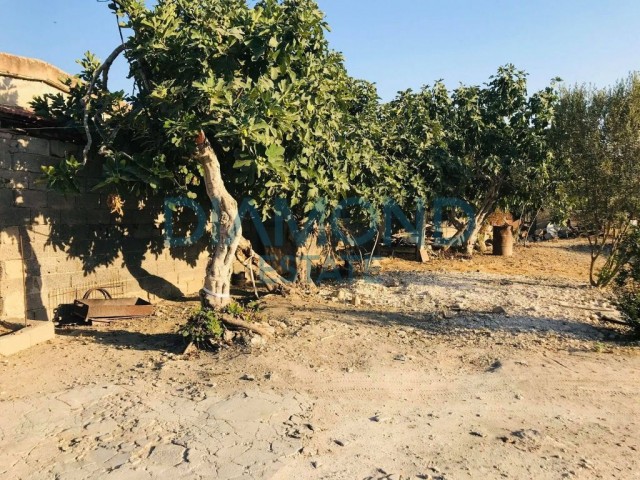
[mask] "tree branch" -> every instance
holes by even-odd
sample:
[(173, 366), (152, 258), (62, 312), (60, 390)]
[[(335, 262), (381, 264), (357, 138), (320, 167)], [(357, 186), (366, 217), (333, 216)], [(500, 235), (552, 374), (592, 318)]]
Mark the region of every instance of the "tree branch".
[(108, 79), (108, 72), (116, 58), (124, 51), (126, 47), (124, 43), (114, 49), (114, 50), (107, 58), (94, 72), (86, 93), (82, 100), (83, 110), (83, 124), (87, 138), (87, 142), (83, 150), (83, 163), (87, 164), (89, 152), (91, 148), (93, 139), (90, 131), (89, 122), (89, 104), (96, 83), (101, 74), (103, 75), (103, 79)]

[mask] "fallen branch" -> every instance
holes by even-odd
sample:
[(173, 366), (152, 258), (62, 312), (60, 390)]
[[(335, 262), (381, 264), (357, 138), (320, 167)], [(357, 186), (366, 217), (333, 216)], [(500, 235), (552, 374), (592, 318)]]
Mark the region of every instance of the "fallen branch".
[(262, 328), (236, 318), (223, 315), (221, 318), (221, 320), (224, 324), (254, 332), (255, 333), (267, 338), (273, 338), (272, 334), (266, 330)]
[(603, 323), (607, 323), (625, 326), (630, 328), (631, 324), (627, 322), (611, 318), (606, 316), (602, 316), (599, 320)]
[(236, 257), (242, 264), (246, 265), (251, 269), (256, 268), (259, 278), (263, 281), (270, 292), (287, 292), (291, 290), (290, 283), (281, 276), (272, 268), (263, 268), (267, 265), (266, 261), (253, 251), (251, 244), (248, 239), (242, 238), (236, 251)]

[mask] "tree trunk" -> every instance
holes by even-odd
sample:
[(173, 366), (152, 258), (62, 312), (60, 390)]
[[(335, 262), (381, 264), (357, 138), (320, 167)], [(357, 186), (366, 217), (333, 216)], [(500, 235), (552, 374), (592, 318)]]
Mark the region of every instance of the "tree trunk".
[(473, 255), (475, 245), (477, 241), (479, 232), (482, 228), (487, 216), (495, 210), (495, 206), (498, 198), (497, 194), (500, 184), (499, 182), (491, 186), (485, 200), (482, 205), (476, 213), (475, 218), (475, 224), (474, 228), (466, 242), (465, 247), (466, 253), (469, 255)]
[(465, 246), (465, 253), (469, 255), (473, 255), (475, 245), (477, 241), (479, 233), (482, 228), (487, 215), (486, 213), (481, 213), (475, 217), (475, 225), (470, 235), (466, 241)]
[(599, 286), (595, 273), (595, 264), (597, 260), (599, 257), (599, 255), (596, 256), (592, 255), (591, 257), (589, 273), (589, 277), (590, 285), (593, 287), (597, 287)]
[(310, 257), (311, 252), (317, 249), (318, 237), (318, 229), (316, 225), (307, 236), (303, 244), (296, 247), (295, 260), (296, 273), (295, 278), (295, 283), (300, 286), (309, 287), (314, 287), (315, 285), (311, 277), (311, 266), (314, 259)]
[(479, 250), (481, 254), (485, 254), (487, 250), (486, 243), (486, 239), (487, 235), (484, 231), (480, 231), (478, 235), (478, 244)]
[(207, 265), (203, 288), (201, 293), (202, 301), (205, 307), (222, 308), (231, 302), (230, 290), (231, 278), (236, 251), (242, 237), (241, 225), (235, 225), (238, 214), (238, 206), (236, 200), (230, 195), (225, 186), (222, 178), (220, 164), (216, 154), (202, 131), (197, 139), (197, 152), (195, 158), (202, 165), (204, 172), (204, 179), (207, 193), (212, 202), (220, 206), (219, 235)]

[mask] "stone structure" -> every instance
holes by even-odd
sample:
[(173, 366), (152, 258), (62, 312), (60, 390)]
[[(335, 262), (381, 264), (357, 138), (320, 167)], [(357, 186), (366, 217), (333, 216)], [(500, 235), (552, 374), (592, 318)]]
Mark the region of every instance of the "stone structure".
[(116, 296), (141, 296), (152, 301), (162, 298), (174, 298), (195, 293), (201, 288), (207, 254), (205, 245), (198, 245), (188, 249), (170, 249), (165, 246), (162, 229), (162, 199), (125, 198), (125, 215), (121, 217), (111, 214), (107, 205), (107, 194), (92, 191), (98, 180), (99, 165), (89, 166), (78, 181), (83, 193), (66, 196), (46, 189), (40, 181), (42, 166), (56, 165), (66, 156), (79, 153), (82, 139), (75, 139), (66, 131), (57, 129), (28, 110), (28, 103), (33, 95), (66, 90), (59, 79), (64, 73), (43, 62), (0, 53), (0, 319), (11, 318), (52, 319), (57, 306), (71, 302), (90, 288), (106, 287)]
[(68, 89), (64, 83), (64, 79), (69, 77), (69, 75), (53, 66), (39, 60), (16, 56), (0, 52), (0, 105), (12, 107), (18, 107), (29, 110), (29, 103), (34, 96), (46, 93), (68, 92)]

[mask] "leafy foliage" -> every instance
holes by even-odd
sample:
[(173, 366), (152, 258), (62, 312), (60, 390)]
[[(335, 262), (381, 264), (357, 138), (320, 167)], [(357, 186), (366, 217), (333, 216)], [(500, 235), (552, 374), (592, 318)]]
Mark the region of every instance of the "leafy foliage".
[[(640, 143), (637, 138), (640, 127), (640, 77), (633, 75), (626, 80), (618, 82), (614, 87), (603, 89), (594, 89), (583, 86), (577, 86), (562, 92), (558, 108), (554, 139), (558, 157), (564, 165), (563, 187), (572, 210), (587, 233), (592, 247), (591, 283), (595, 286), (605, 286), (615, 277), (624, 260), (624, 251), (632, 220), (637, 219), (640, 212)], [(596, 263), (609, 249), (610, 253), (599, 273), (596, 269)]]
[[(190, 160), (196, 134), (203, 128), (221, 160), (227, 185), (237, 198), (253, 197), (267, 217), (275, 197), (285, 198), (300, 222), (322, 197), (330, 208), (355, 191), (353, 184), (363, 160), (370, 158), (371, 146), (362, 140), (364, 116), (352, 110), (358, 102), (358, 83), (347, 75), (341, 55), (330, 50), (324, 32), (328, 28), (317, 5), (312, 0), (261, 0), (251, 7), (243, 0), (210, 0), (199, 2), (184, 0), (161, 0), (150, 10), (139, 0), (121, 0), (110, 4), (128, 33), (125, 53), (137, 91), (131, 96), (108, 92), (106, 83), (101, 79), (96, 83), (91, 104), (91, 125), (100, 138), (100, 151), (105, 157), (103, 186), (115, 186), (141, 193), (149, 189), (187, 194), (192, 198), (202, 193), (202, 171)], [(98, 64), (90, 53), (82, 63), (83, 71), (68, 101), (54, 95), (38, 100), (36, 106), (39, 112), (80, 122), (81, 100)], [(50, 171), (46, 175), (55, 178), (65, 172)]]
[(194, 342), (198, 348), (202, 348), (206, 347), (223, 335), (225, 327), (223, 317), (227, 315), (249, 323), (257, 321), (260, 317), (258, 304), (254, 302), (244, 305), (237, 302), (232, 302), (225, 307), (219, 310), (204, 308), (200, 308), (194, 311), (186, 323), (178, 329), (178, 334), (189, 340)]
[(431, 198), (453, 196), (463, 199), (475, 208), (477, 227), (498, 205), (507, 210), (529, 203), (539, 202), (550, 184), (549, 167), (553, 157), (548, 138), (557, 96), (554, 84), (530, 96), (527, 92), (526, 74), (510, 65), (499, 68), (484, 86), (461, 86), (451, 92), (440, 82), (415, 93), (411, 91), (401, 92), (398, 97), (382, 109), (383, 130), (388, 133), (383, 140), (384, 151), (402, 172), (403, 183), (409, 199), (420, 198), (428, 202)]
[(223, 333), (223, 328), (219, 313), (213, 310), (199, 308), (193, 312), (187, 321), (187, 323), (179, 328), (178, 334), (182, 336), (189, 341), (191, 341), (199, 348), (205, 347), (212, 339), (216, 339), (221, 337)]
[(621, 312), (637, 335), (640, 335), (640, 228), (634, 226), (626, 236), (618, 249), (614, 253), (621, 266), (615, 278), (615, 283), (617, 287), (615, 295), (616, 303)]
[[(501, 67), (485, 86), (461, 86), (450, 93), (441, 82), (417, 92), (401, 92), (395, 100), (381, 107), (374, 84), (350, 78), (340, 55), (329, 48), (324, 17), (314, 0), (262, 0), (249, 4), (243, 0), (160, 0), (149, 9), (142, 0), (111, 0), (110, 5), (127, 35), (123, 48), (136, 88), (132, 95), (108, 91), (108, 73), (90, 53), (81, 63), (82, 73), (71, 86), (71, 96), (46, 96), (33, 104), (39, 112), (80, 126), (85, 119), (83, 107), (88, 106), (90, 132), (103, 159), (101, 188), (143, 194), (153, 191), (204, 199), (203, 168), (194, 160), (195, 138), (204, 130), (222, 165), (225, 186), (236, 198), (253, 197), (264, 218), (271, 214), (275, 197), (285, 199), (297, 223), (305, 221), (321, 199), (328, 216), (345, 197), (360, 197), (362, 210), (370, 205), (379, 210), (389, 199), (414, 212), (417, 200), (427, 204), (437, 197), (459, 196), (476, 208), (477, 225), (497, 207), (536, 201), (549, 182), (547, 134), (553, 115), (555, 92), (553, 86), (528, 97), (525, 73), (510, 65)], [(69, 187), (79, 165), (50, 168), (45, 172), (50, 186)]]

